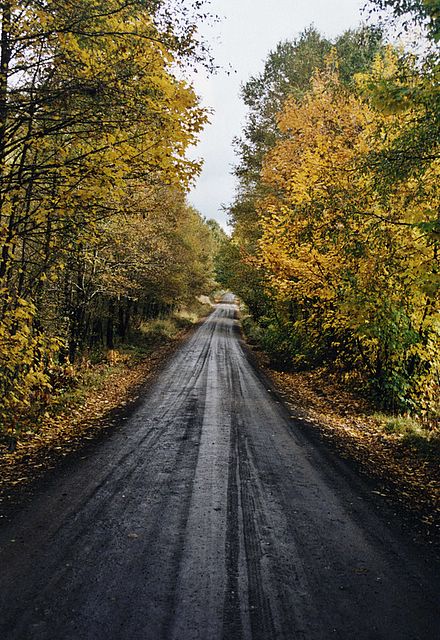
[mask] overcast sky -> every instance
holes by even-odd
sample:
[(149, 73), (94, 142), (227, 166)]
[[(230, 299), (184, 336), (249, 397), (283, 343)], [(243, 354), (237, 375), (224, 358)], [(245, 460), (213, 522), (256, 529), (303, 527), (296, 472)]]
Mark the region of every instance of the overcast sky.
[(208, 78), (202, 73), (194, 75), (194, 86), (204, 105), (215, 109), (210, 122), (201, 136), (200, 144), (191, 152), (190, 156), (204, 159), (203, 171), (189, 197), (190, 203), (198, 209), (203, 216), (215, 219), (225, 227), (227, 216), (221, 206), (230, 204), (234, 194), (234, 178), (230, 171), (236, 160), (232, 144), (233, 137), (240, 135), (245, 116), (245, 110), (240, 98), (240, 85), (262, 70), (267, 53), (280, 41), (295, 38), (305, 28), (313, 23), (323, 35), (333, 38), (348, 28), (355, 27), (362, 21), (361, 10), (366, 0), (211, 0), (211, 12), (220, 16), (220, 22), (213, 25), (202, 25), (200, 30), (210, 44), (217, 64), (226, 69), (231, 66), (232, 70), (229, 75), (224, 71)]

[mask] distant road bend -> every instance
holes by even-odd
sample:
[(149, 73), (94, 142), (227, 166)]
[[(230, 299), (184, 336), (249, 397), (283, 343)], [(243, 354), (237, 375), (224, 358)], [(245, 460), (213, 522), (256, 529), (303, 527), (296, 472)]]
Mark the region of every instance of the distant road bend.
[(23, 506), (0, 527), (0, 637), (4, 640), (345, 640), (434, 640), (440, 637), (438, 601), (439, 592), (432, 563), (383, 518), (368, 496), (369, 489), (320, 445), (313, 442), (279, 403), (249, 362), (238, 331), (235, 305), (223, 302), (179, 350), (133, 412), (112, 434), (84, 452), (84, 457), (59, 469), (38, 489), (32, 502)]

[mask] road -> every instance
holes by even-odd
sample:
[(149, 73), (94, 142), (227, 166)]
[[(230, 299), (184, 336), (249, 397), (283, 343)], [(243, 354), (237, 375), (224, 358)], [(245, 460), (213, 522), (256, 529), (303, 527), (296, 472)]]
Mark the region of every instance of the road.
[(109, 436), (72, 463), (53, 473), (28, 504), (21, 506), (0, 528), (0, 637), (4, 640), (325, 640), (388, 640), (435, 639), (439, 637), (438, 590), (433, 564), (400, 533), (394, 521), (389, 525), (371, 498), (371, 489), (296, 423), (250, 363), (240, 337), (233, 304), (221, 304), (177, 352), (134, 410)]

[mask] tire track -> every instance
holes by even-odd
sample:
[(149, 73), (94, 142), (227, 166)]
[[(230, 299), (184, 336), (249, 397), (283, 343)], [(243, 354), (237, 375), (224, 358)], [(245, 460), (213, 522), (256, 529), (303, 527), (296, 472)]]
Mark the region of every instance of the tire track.
[(400, 532), (398, 522), (376, 510), (367, 486), (296, 425), (266, 387), (264, 377), (252, 368), (238, 333), (234, 304), (221, 304), (171, 360), (131, 417), (74, 467), (54, 472), (45, 487), (9, 521), (0, 525), (0, 637), (4, 640), (234, 640), (432, 640), (440, 635), (438, 609), (439, 581), (436, 564), (428, 552), (417, 547)]

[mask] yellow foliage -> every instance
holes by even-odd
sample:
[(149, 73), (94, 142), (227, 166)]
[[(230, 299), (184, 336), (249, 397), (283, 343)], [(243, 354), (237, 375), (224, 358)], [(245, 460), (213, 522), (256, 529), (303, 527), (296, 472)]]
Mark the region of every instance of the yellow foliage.
[[(187, 223), (189, 216), (183, 194), (200, 169), (200, 163), (185, 158), (186, 149), (193, 144), (208, 118), (193, 89), (176, 72), (171, 33), (160, 34), (145, 3), (122, 3), (118, 0), (107, 0), (104, 12), (102, 0), (49, 0), (45, 2), (11, 3), (12, 17), (10, 29), (3, 24), (2, 47), (14, 53), (6, 65), (0, 98), (7, 106), (0, 115), (0, 286), (4, 292), (0, 312), (0, 418), (9, 423), (50, 391), (50, 369), (62, 340), (72, 345), (71, 358), (86, 328), (90, 331), (91, 307), (100, 301), (101, 324), (108, 320), (108, 301), (111, 296), (136, 299), (145, 294), (146, 287), (167, 284), (165, 268), (197, 258), (182, 248), (188, 240)], [(173, 214), (166, 215), (162, 228), (158, 221), (165, 205), (160, 199), (165, 194), (169, 202), (178, 193)], [(178, 218), (185, 229), (174, 244), (165, 237), (164, 226), (178, 227)], [(135, 207), (133, 191), (155, 205), (154, 216), (144, 207)], [(169, 278), (169, 297), (180, 290), (176, 268)], [(173, 247), (185, 255), (180, 262), (172, 252)], [(200, 264), (193, 267), (199, 278)]]
[[(280, 140), (264, 161), (261, 177), (268, 194), (257, 203), (262, 232), (259, 244), (259, 265), (265, 274), (268, 293), (280, 301), (302, 309), (306, 332), (315, 333), (316, 343), (328, 340), (330, 347), (341, 354), (336, 359), (343, 367), (348, 351), (369, 369), (369, 374), (380, 379), (387, 365), (395, 376), (414, 376), (414, 389), (400, 391), (406, 397), (424, 398), (427, 407), (433, 408), (433, 397), (439, 389), (440, 360), (438, 331), (434, 329), (438, 310), (438, 239), (423, 231), (426, 221), (435, 220), (440, 204), (438, 191), (439, 163), (434, 160), (424, 174), (394, 183), (386, 194), (376, 189), (376, 167), (369, 162), (371, 149), (380, 149), (383, 131), (387, 133), (387, 142), (400, 133), (406, 122), (400, 116), (377, 111), (363, 99), (342, 89), (334, 69), (315, 76), (312, 89), (301, 103), (289, 98), (279, 116)], [(373, 74), (386, 72), (381, 64), (393, 65), (391, 59), (376, 65)], [(399, 393), (399, 384), (387, 381), (392, 393)]]

